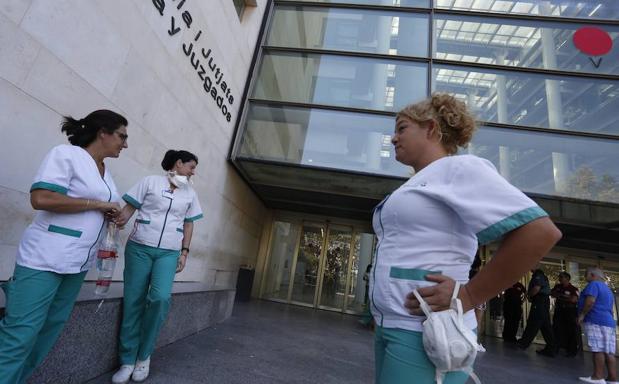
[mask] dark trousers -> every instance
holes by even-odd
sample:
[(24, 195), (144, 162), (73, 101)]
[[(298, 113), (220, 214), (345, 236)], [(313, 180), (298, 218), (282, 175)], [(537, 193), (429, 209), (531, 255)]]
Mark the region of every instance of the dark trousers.
[(522, 309), (519, 303), (516, 305), (504, 306), (503, 312), (504, 320), (504, 325), (502, 335), (504, 341), (515, 342), (518, 329), (522, 316)]
[(554, 352), (555, 346), (549, 311), (550, 307), (550, 301), (548, 295), (537, 294), (533, 299), (531, 308), (523, 335), (519, 342), (522, 347), (528, 347), (531, 343), (539, 331), (541, 330), (547, 349)]
[(560, 348), (565, 348), (568, 354), (576, 354), (578, 349), (578, 334), (577, 311), (575, 307), (556, 307), (553, 319), (553, 327), (557, 350)]

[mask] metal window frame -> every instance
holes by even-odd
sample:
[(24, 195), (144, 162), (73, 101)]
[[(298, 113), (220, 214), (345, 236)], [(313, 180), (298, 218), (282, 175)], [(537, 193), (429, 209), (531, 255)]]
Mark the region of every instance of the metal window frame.
[[(287, 107), (309, 109), (314, 109), (365, 114), (380, 116), (396, 117), (397, 112), (393, 111), (385, 111), (351, 107), (347, 107), (331, 105), (308, 103), (294, 102), (253, 98), (248, 98), (247, 101), (252, 104), (277, 107)], [(477, 125), (509, 130), (522, 131), (539, 132), (563, 136), (571, 136), (619, 141), (619, 134), (616, 135), (592, 132), (550, 128), (494, 122), (490, 121), (478, 120)]]

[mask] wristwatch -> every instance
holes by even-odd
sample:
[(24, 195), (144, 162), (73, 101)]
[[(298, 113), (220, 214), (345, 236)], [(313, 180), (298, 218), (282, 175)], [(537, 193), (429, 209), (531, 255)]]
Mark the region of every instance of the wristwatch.
[(190, 252), (189, 248), (185, 247), (182, 247), (181, 252), (182, 253), (183, 251), (187, 251), (188, 254)]

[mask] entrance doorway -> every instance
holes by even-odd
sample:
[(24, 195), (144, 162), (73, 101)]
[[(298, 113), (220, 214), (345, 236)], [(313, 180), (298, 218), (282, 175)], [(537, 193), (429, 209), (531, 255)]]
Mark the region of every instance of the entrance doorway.
[(350, 224), (325, 221), (308, 221), (302, 220), (274, 220), (266, 270), (261, 297), (270, 300), (348, 313), (362, 313), (367, 301), (367, 283), (366, 268), (371, 262), (376, 238), (369, 230)]

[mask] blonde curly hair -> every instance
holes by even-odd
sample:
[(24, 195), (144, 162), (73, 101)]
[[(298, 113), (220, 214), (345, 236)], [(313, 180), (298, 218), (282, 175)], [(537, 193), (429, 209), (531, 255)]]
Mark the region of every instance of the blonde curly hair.
[(468, 110), (465, 103), (446, 93), (433, 93), (430, 98), (417, 103), (411, 104), (405, 107), (397, 113), (396, 120), (400, 118), (407, 118), (419, 124), (423, 124), (433, 121), (438, 129), (439, 140), (449, 154), (455, 154), (459, 147), (465, 147), (471, 140), (476, 129), (475, 117)]

